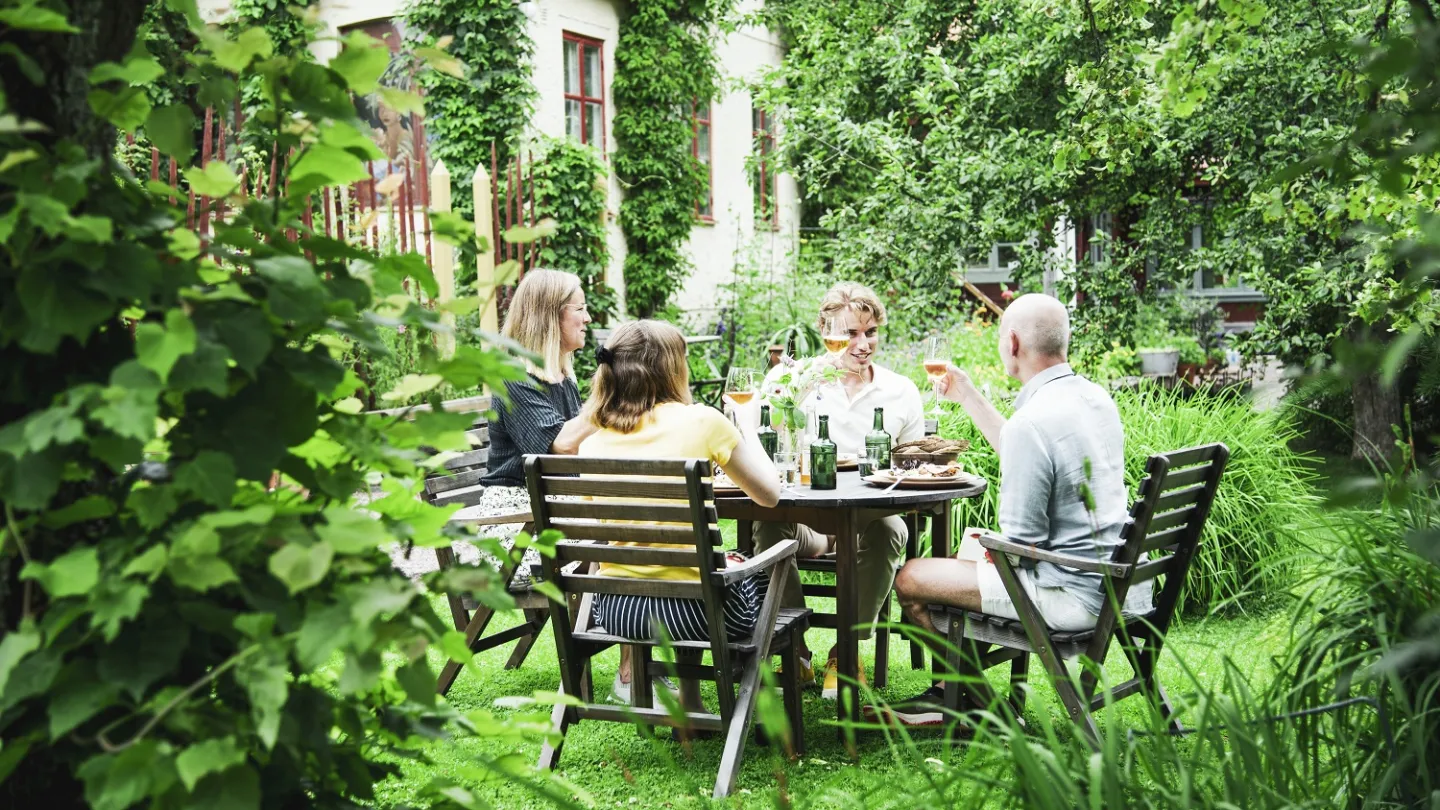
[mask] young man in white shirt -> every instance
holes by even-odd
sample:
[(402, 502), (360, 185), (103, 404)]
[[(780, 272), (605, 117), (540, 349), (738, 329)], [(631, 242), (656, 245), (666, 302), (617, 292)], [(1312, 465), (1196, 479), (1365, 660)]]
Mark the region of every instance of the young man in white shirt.
[[(865, 435), (872, 430), (875, 407), (883, 408), (884, 427), (895, 443), (918, 439), (924, 436), (923, 403), (918, 389), (913, 381), (873, 362), (880, 345), (878, 330), (886, 321), (885, 308), (872, 290), (856, 283), (840, 283), (827, 292), (820, 304), (819, 323), (823, 331), (828, 318), (841, 318), (850, 341), (842, 353), (826, 358), (843, 373), (839, 381), (811, 392), (800, 406), (829, 417), (829, 434), (839, 454), (863, 455)], [(859, 603), (857, 613), (864, 625), (874, 624), (893, 583), (896, 567), (904, 561), (907, 533), (902, 517), (893, 516), (874, 521), (862, 528), (857, 555)], [(800, 557), (817, 557), (834, 551), (834, 538), (799, 524), (756, 523), (754, 536), (757, 553), (786, 538), (800, 541)], [(792, 570), (781, 602), (784, 607), (805, 607), (798, 570)], [(837, 692), (837, 654), (832, 648), (825, 672), (823, 695), (833, 700)], [(800, 655), (806, 663), (812, 656), (801, 640)], [(813, 679), (813, 670), (801, 673), (801, 680)], [(859, 637), (868, 638), (871, 631), (863, 628)], [(793, 557), (786, 564), (796, 566)]]

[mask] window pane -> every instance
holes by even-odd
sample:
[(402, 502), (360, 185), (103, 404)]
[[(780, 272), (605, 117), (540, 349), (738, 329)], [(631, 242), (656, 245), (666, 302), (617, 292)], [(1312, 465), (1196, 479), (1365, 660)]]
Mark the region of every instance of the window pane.
[(593, 46), (587, 46), (582, 49), (585, 61), (584, 78), (584, 95), (589, 98), (602, 98), (602, 88), (601, 84), (602, 72), (600, 53), (600, 49)]
[(601, 104), (586, 102), (585, 107), (585, 124), (586, 132), (585, 143), (598, 146), (603, 145), (603, 108)]
[(581, 127), (581, 103), (573, 100), (565, 100), (566, 122), (566, 132), (569, 137), (583, 142), (583, 135)]
[(998, 269), (1010, 269), (1019, 263), (1019, 254), (1016, 245), (1012, 243), (1000, 243), (998, 246)]
[(711, 140), (710, 125), (707, 123), (697, 125), (697, 147), (696, 151), (698, 161), (703, 164), (709, 165), (711, 161)]
[(565, 94), (578, 94), (580, 85), (578, 43), (565, 39), (564, 44), (565, 70), (564, 89)]
[(697, 213), (703, 217), (709, 217), (713, 216), (712, 209), (709, 199), (709, 191), (703, 196), (697, 208)]

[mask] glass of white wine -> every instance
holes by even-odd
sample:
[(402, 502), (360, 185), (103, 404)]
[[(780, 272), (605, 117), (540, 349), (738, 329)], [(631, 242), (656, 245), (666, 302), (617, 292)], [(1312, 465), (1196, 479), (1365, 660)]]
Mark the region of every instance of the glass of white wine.
[(758, 392), (761, 375), (757, 369), (745, 367), (732, 367), (727, 374), (725, 390), (725, 397), (735, 405), (745, 405), (754, 399)]
[(822, 339), (827, 351), (832, 355), (837, 356), (845, 351), (849, 344), (850, 338), (847, 328), (847, 319), (841, 315), (825, 317)]
[(932, 385), (932, 399), (929, 414), (938, 417), (940, 414), (938, 382), (947, 375), (947, 368), (953, 358), (951, 347), (949, 340), (941, 336), (931, 336), (924, 341), (922, 357), (922, 361), (926, 372)]

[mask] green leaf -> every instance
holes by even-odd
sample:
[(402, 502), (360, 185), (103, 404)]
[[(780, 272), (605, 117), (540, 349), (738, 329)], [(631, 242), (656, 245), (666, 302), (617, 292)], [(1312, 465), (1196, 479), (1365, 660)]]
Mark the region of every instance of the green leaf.
[(302, 183), (303, 188), (308, 191), (327, 186), (345, 185), (369, 178), (370, 174), (362, 160), (350, 151), (323, 143), (317, 143), (308, 148), (295, 163), (289, 174), (293, 182)]
[(262, 795), (259, 774), (250, 766), (235, 766), (219, 774), (212, 774), (202, 779), (190, 801), (184, 806), (189, 810), (259, 810)]
[(143, 529), (153, 529), (163, 525), (179, 506), (178, 494), (173, 487), (166, 485), (150, 485), (133, 489), (127, 498), (125, 507), (132, 512)]
[(21, 580), (37, 580), (52, 598), (61, 598), (86, 594), (96, 585), (99, 579), (98, 550), (94, 547), (84, 547), (71, 550), (48, 565), (33, 561), (27, 563), (20, 573)]
[(145, 132), (155, 146), (164, 154), (173, 157), (182, 164), (188, 164), (194, 152), (195, 115), (186, 104), (171, 104), (152, 110), (145, 124)]
[(406, 400), (419, 395), (429, 392), (445, 382), (444, 377), (436, 374), (406, 374), (392, 390), (382, 395), (382, 399), (386, 401)]
[(418, 115), (423, 117), (425, 112), (423, 98), (417, 93), (391, 88), (381, 88), (378, 92), (382, 103), (401, 115)]
[(553, 582), (537, 581), (532, 583), (532, 588), (536, 591), (544, 595), (552, 601), (562, 606), (567, 604), (564, 594), (558, 588)]
[(129, 59), (123, 65), (113, 62), (102, 62), (91, 71), (89, 80), (92, 85), (112, 81), (119, 81), (129, 85), (141, 85), (149, 83), (164, 74), (164, 70), (156, 60), (148, 55)]
[(213, 450), (200, 451), (194, 459), (180, 466), (175, 472), (174, 481), (177, 486), (194, 494), (204, 501), (218, 507), (228, 506), (235, 492), (237, 474), (233, 460), (229, 455)]
[(257, 733), (267, 749), (274, 747), (282, 716), (281, 712), (288, 697), (287, 671), (283, 657), (267, 655), (249, 657), (236, 666), (235, 675), (238, 682), (245, 688), (251, 703), (252, 713), (257, 725)]
[(410, 701), (429, 707), (435, 706), (437, 683), (436, 675), (430, 668), (425, 658), (422, 657), (397, 669), (395, 675)]
[(225, 511), (208, 514), (201, 518), (201, 523), (213, 529), (220, 529), (251, 525), (263, 525), (269, 523), (275, 515), (275, 508), (268, 504), (258, 504), (242, 510)]
[(179, 358), (194, 351), (196, 347), (196, 331), (193, 323), (182, 310), (177, 308), (167, 311), (164, 326), (151, 322), (139, 324), (135, 331), (136, 357), (140, 365), (153, 371), (163, 383), (167, 380), (170, 372)]
[(91, 627), (101, 630), (104, 640), (108, 643), (113, 641), (124, 623), (136, 618), (150, 593), (150, 588), (143, 583), (111, 579), (103, 582), (90, 601)]
[(414, 49), (414, 55), (423, 61), (431, 68), (437, 71), (462, 80), (466, 78), (466, 68), (464, 63), (442, 50), (434, 47), (422, 46)]
[(316, 533), (338, 553), (347, 554), (370, 552), (393, 539), (385, 524), (358, 510), (340, 504), (326, 509), (324, 513), (326, 522), (315, 526)]
[(191, 188), (196, 194), (216, 198), (227, 197), (239, 188), (239, 179), (226, 163), (213, 159), (202, 168), (190, 167), (185, 170), (184, 175)]
[(168, 559), (168, 547), (161, 544), (150, 547), (140, 556), (132, 560), (122, 571), (122, 576), (144, 575), (151, 581), (163, 569)]
[(94, 215), (81, 215), (69, 218), (65, 230), (66, 234), (77, 241), (95, 244), (105, 244), (113, 241), (113, 221), (106, 217)]
[(49, 731), (51, 741), (57, 740), (114, 703), (119, 693), (119, 688), (98, 678), (86, 665), (70, 665), (61, 675), (60, 681), (51, 692), (48, 705)]
[(275, 552), (269, 559), (269, 569), (274, 576), (285, 584), (292, 595), (320, 583), (328, 571), (335, 551), (328, 543), (321, 541), (308, 546), (292, 542)]
[(441, 649), (451, 661), (467, 665), (473, 658), (473, 653), (466, 642), (464, 633), (457, 630), (451, 630), (444, 633), (441, 638), (440, 645)]
[(361, 31), (353, 31), (345, 37), (342, 51), (330, 62), (329, 67), (344, 78), (352, 92), (362, 95), (372, 93), (390, 62), (390, 51), (385, 44)]
[(273, 45), (267, 32), (261, 27), (252, 27), (244, 30), (233, 40), (229, 40), (220, 32), (212, 30), (199, 33), (201, 41), (214, 57), (216, 64), (224, 70), (234, 73), (238, 73), (243, 70), (255, 59), (267, 59), (273, 54)]
[(0, 162), (0, 174), (16, 166), (37, 158), (41, 155), (35, 150), (31, 149), (25, 149), (8, 152)]
[(111, 516), (115, 513), (115, 504), (107, 498), (98, 494), (86, 496), (64, 508), (45, 513), (40, 523), (47, 528), (56, 529), (79, 522), (94, 520)]
[(0, 24), (16, 29), (56, 33), (80, 33), (79, 29), (70, 24), (64, 15), (52, 10), (34, 5), (0, 9)]
[(349, 588), (350, 607), (352, 620), (361, 625), (368, 625), (377, 617), (398, 612), (408, 606), (419, 593), (411, 583), (387, 579), (368, 582)]
[(3, 785), (7, 778), (24, 759), (30, 748), (38, 739), (44, 739), (36, 735), (15, 739), (8, 739), (0, 751), (0, 785)]
[(207, 774), (225, 771), (230, 767), (245, 763), (245, 754), (237, 745), (233, 737), (226, 736), (203, 741), (189, 747), (178, 756), (175, 764), (181, 780), (189, 791), (193, 792), (199, 780)]
[(260, 275), (275, 282), (298, 288), (319, 288), (321, 283), (314, 266), (301, 256), (280, 255), (268, 258), (255, 260), (253, 264), (255, 271)]
[(333, 653), (347, 640), (354, 627), (348, 606), (341, 604), (322, 606), (312, 605), (307, 611), (306, 617), (301, 626), (296, 642), (296, 658), (304, 669), (313, 670), (325, 664)]
[(143, 88), (129, 87), (115, 92), (99, 88), (91, 90), (87, 97), (92, 110), (98, 115), (125, 132), (134, 133), (143, 125), (151, 109), (151, 104)]
[(240, 581), (230, 564), (216, 554), (202, 555), (172, 556), (168, 563), (167, 570), (170, 579), (178, 585), (200, 592), (204, 592), (228, 583)]
[(132, 623), (123, 629), (114, 643), (108, 644), (101, 650), (98, 662), (98, 674), (101, 680), (124, 690), (134, 701), (140, 701), (151, 686), (177, 668), (190, 638), (189, 626), (179, 616), (161, 607), (149, 610), (139, 623)]
[(21, 624), (19, 629), (6, 633), (3, 639), (0, 639), (0, 695), (3, 695), (11, 673), (25, 656), (39, 648), (41, 640), (40, 634), (32, 621), (28, 620)]

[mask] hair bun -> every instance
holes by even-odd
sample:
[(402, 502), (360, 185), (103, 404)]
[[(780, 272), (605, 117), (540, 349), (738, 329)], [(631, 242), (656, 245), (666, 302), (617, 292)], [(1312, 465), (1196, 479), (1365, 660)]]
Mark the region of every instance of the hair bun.
[(595, 352), (595, 358), (597, 363), (601, 365), (608, 365), (614, 362), (614, 352), (607, 347), (603, 346), (598, 346)]

